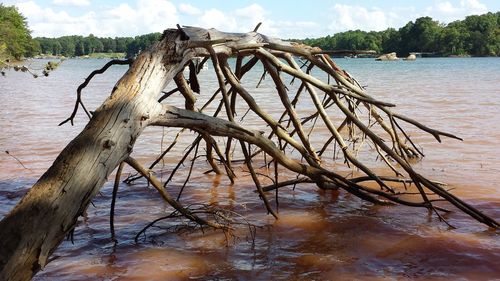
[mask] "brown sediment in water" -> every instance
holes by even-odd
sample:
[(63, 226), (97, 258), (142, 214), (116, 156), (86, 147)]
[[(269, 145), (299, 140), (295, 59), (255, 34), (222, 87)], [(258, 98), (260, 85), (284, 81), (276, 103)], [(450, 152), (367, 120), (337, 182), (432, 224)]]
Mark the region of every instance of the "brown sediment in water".
[[(132, 185), (121, 184), (118, 196), (115, 224), (119, 242), (114, 248), (109, 238), (108, 220), (111, 184), (107, 184), (88, 209), (86, 219), (81, 219), (75, 233), (75, 244), (64, 242), (55, 254), (55, 259), (34, 279), (173, 280), (199, 279), (280, 280), (375, 280), (400, 279), (445, 280), (456, 279), (485, 280), (499, 278), (500, 242), (498, 232), (486, 229), (459, 212), (450, 213), (446, 218), (459, 229), (450, 230), (425, 210), (401, 206), (376, 207), (342, 192), (317, 190), (314, 185), (306, 184), (283, 188), (279, 193), (280, 204), (278, 221), (268, 216), (244, 167), (238, 170), (242, 173), (233, 186), (225, 176), (203, 175), (209, 167), (200, 161), (196, 164), (191, 182), (182, 197), (184, 203), (205, 202), (236, 211), (258, 226), (254, 239), (245, 226), (239, 226), (232, 237), (218, 231), (175, 231), (168, 227), (179, 223), (165, 221), (150, 229), (135, 243), (133, 238), (147, 223), (172, 211), (142, 180)], [(453, 67), (450, 72), (440, 71), (451, 67), (436, 60), (419, 60), (409, 67), (423, 67), (422, 72), (406, 74), (420, 76), (421, 80), (407, 79), (405, 70), (377, 69), (388, 66), (373, 63), (370, 71), (378, 71), (378, 78), (360, 75), (346, 66), (359, 80), (368, 84), (370, 93), (387, 100), (393, 99), (398, 105), (398, 112), (409, 112), (425, 124), (464, 136), (465, 142), (446, 141), (440, 145), (427, 136), (413, 132), (412, 136), (423, 146), (426, 157), (415, 165), (419, 171), (435, 180), (447, 183), (453, 192), (494, 218), (500, 218), (500, 166), (498, 141), (500, 126), (495, 117), (500, 109), (500, 96), (490, 94), (498, 91), (499, 69), (483, 62), (476, 72), (485, 71), (483, 82), (478, 86), (460, 66)], [(0, 214), (4, 215), (47, 168), (62, 148), (86, 124), (83, 117), (76, 122), (76, 127), (56, 127), (69, 112), (73, 103), (76, 86), (95, 66), (81, 67), (89, 61), (73, 64), (69, 59), (45, 81), (29, 80), (14, 73), (0, 81), (0, 146), (21, 160), (28, 169), (23, 168), (9, 155), (0, 154)], [(90, 108), (100, 103), (122, 72), (116, 72), (105, 78), (98, 78), (84, 94)], [(135, 149), (141, 153), (140, 161), (147, 164), (161, 148), (161, 132), (147, 130)], [(157, 176), (166, 178), (182, 151), (183, 145), (166, 162)], [(178, 180), (167, 188), (175, 195), (180, 188), (188, 169), (183, 169)], [(257, 90), (257, 97), (265, 100), (270, 89), (264, 85)], [(163, 149), (177, 132), (167, 129)], [(420, 65), (430, 61), (437, 64), (426, 68)], [(380, 81), (397, 81), (393, 83), (380, 84)], [(404, 80), (406, 85), (395, 83)]]

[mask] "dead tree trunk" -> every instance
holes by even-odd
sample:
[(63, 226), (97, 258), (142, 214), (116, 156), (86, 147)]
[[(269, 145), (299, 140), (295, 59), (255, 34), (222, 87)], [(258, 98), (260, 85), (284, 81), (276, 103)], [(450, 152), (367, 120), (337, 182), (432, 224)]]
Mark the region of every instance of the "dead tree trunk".
[(131, 153), (134, 143), (144, 128), (150, 124), (152, 117), (161, 113), (162, 107), (156, 100), (158, 94), (165, 86), (182, 68), (191, 56), (183, 53), (186, 44), (180, 41), (176, 33), (170, 33), (153, 49), (140, 55), (130, 69), (116, 85), (109, 97), (96, 111), (86, 127), (61, 153), (50, 168), (38, 181), (21, 201), (0, 223), (0, 280), (28, 280), (47, 263), (47, 259), (63, 239), (74, 227), (78, 217), (84, 212), (90, 201), (102, 186), (111, 172)]
[[(405, 122), (429, 133), (439, 140), (441, 136), (458, 138), (450, 134), (431, 129), (411, 119), (390, 111), (391, 104), (376, 100), (367, 94), (352, 77), (337, 67), (334, 62), (319, 49), (269, 38), (255, 32), (236, 34), (191, 27), (165, 31), (163, 39), (150, 49), (140, 54), (127, 72), (118, 82), (107, 100), (96, 110), (87, 126), (61, 153), (49, 169), (18, 204), (0, 223), (0, 280), (27, 280), (46, 265), (49, 256), (74, 227), (78, 218), (115, 168), (125, 161), (147, 178), (165, 200), (187, 217), (201, 224), (224, 227), (215, 222), (193, 215), (169, 195), (160, 182), (137, 162), (129, 157), (135, 142), (145, 127), (150, 125), (188, 128), (200, 133), (192, 147), (204, 140), (207, 148), (207, 161), (215, 172), (226, 171), (233, 181), (232, 158), (233, 145), (239, 144), (249, 170), (269, 212), (274, 214), (267, 200), (265, 191), (300, 182), (314, 182), (321, 188), (340, 188), (375, 204), (398, 203), (433, 210), (440, 218), (440, 212), (446, 210), (433, 204), (437, 198), (444, 199), (489, 227), (498, 227), (498, 223), (416, 172), (407, 159), (421, 154), (398, 122)], [(276, 120), (262, 109), (239, 81), (259, 60), (270, 75), (276, 85), (278, 99), (285, 109), (280, 120)], [(200, 92), (196, 75), (197, 67), (191, 60), (196, 56), (211, 58), (220, 85), (214, 96), (221, 95), (222, 101), (215, 113), (225, 109), (227, 120), (202, 113), (205, 106), (198, 108), (193, 92)], [(257, 154), (247, 150), (247, 144), (256, 145), (277, 164), (304, 177), (293, 180), (276, 181), (273, 187), (262, 187), (252, 165), (252, 160)], [(356, 157), (356, 144), (360, 136), (375, 148), (388, 167), (395, 171), (396, 176), (377, 175)], [(338, 145), (347, 165), (357, 167), (365, 176), (354, 178), (345, 177), (328, 168), (321, 156), (331, 143)], [(267, 132), (243, 127), (234, 119), (237, 97), (268, 125)], [(306, 122), (320, 119), (331, 134), (331, 138), (325, 141), (320, 151), (314, 148), (305, 132)], [(186, 99), (186, 110), (159, 103), (158, 96), (170, 80), (175, 80), (178, 89)], [(394, 182), (412, 182), (418, 187), (421, 198), (411, 201), (400, 197), (404, 192), (395, 191)], [(295, 111), (296, 100), (309, 97), (316, 108), (316, 113), (301, 119)], [(302, 83), (293, 100), (288, 99), (288, 90), (281, 77), (284, 72)], [(333, 85), (312, 77), (310, 71), (314, 66), (334, 79)], [(334, 124), (327, 111), (329, 107), (336, 107), (345, 118), (341, 124)], [(180, 74), (186, 65), (190, 65), (189, 85)], [(236, 66), (234, 70), (227, 64), (227, 58), (237, 56)], [(227, 137), (226, 147), (220, 147), (215, 137)], [(301, 68), (292, 56), (301, 57), (305, 62)], [(363, 184), (367, 181), (376, 182), (380, 190)], [(371, 129), (376, 124), (383, 133), (376, 133)], [(365, 110), (368, 117), (360, 117), (360, 110)], [(291, 151), (299, 152), (299, 158), (295, 159)], [(214, 162), (214, 156), (218, 159), (222, 169)], [(251, 58), (243, 65), (243, 57)]]

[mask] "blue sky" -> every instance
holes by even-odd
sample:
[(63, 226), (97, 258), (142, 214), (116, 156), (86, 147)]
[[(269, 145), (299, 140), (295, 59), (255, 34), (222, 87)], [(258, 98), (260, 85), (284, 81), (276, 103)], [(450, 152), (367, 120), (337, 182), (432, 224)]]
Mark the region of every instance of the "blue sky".
[(463, 18), (468, 15), (500, 11), (500, 0), (450, 0), (380, 1), (369, 0), (359, 1), (354, 0), (336, 1), (321, 0), (317, 1), (303, 1), (241, 0), (237, 1), (221, 0), (206, 1), (200, 0), (129, 0), (125, 1), (67, 0), (26, 0), (24, 1), (2, 1), (6, 5), (16, 5), (26, 17), (34, 36), (87, 35), (91, 33), (97, 36), (133, 36), (153, 32), (159, 32), (176, 24), (218, 28), (224, 31), (246, 32), (253, 29), (258, 22), (263, 22), (259, 31), (268, 35), (286, 38), (297, 38), (316, 37), (354, 29), (379, 31), (391, 27), (399, 28), (408, 22), (422, 16), (429, 16), (444, 23)]

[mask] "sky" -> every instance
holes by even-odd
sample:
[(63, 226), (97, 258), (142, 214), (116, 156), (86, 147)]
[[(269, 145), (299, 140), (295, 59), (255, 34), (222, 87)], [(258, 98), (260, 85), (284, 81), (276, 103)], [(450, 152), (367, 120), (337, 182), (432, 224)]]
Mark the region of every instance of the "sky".
[(300, 39), (324, 36), (348, 30), (380, 31), (390, 27), (399, 28), (419, 17), (430, 16), (443, 24), (462, 19), (467, 16), (500, 11), (500, 0), (387, 0), (383, 1), (367, 0), (346, 0), (336, 1), (330, 0), (306, 1), (240, 0), (236, 1), (224, 0), (131, 0), (124, 1), (67, 0), (26, 0), (22, 1), (3, 1), (3, 5), (15, 5), (27, 19), (33, 36), (57, 37), (67, 35), (93, 35), (101, 37), (134, 36), (154, 32), (161, 32), (165, 29), (175, 27), (176, 24), (209, 28), (216, 28), (222, 31), (245, 32), (253, 30), (257, 23), (262, 22), (259, 32), (275, 37)]

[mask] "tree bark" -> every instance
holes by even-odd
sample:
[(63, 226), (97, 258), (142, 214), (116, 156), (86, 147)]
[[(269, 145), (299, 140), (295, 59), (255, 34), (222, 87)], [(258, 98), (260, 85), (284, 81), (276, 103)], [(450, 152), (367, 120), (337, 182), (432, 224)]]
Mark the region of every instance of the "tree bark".
[(161, 111), (161, 106), (156, 100), (158, 95), (190, 58), (190, 54), (184, 54), (184, 43), (179, 39), (178, 32), (166, 33), (165, 38), (149, 51), (143, 52), (135, 61), (129, 70), (118, 82), (107, 100), (98, 108), (85, 128), (61, 153), (50, 168), (42, 176), (17, 205), (0, 223), (0, 280), (30, 280), (35, 273), (46, 265), (48, 257), (75, 226), (78, 218), (86, 209), (90, 201), (100, 189), (110, 174), (131, 152), (136, 139), (150, 122), (150, 117)]
[[(84, 130), (62, 151), (53, 164), (9, 214), (0, 223), (0, 280), (28, 280), (46, 265), (48, 258), (58, 245), (74, 228), (78, 218), (115, 168), (124, 160), (137, 170), (158, 189), (163, 198), (184, 216), (196, 222), (217, 228), (221, 225), (203, 219), (191, 213), (165, 191), (161, 183), (151, 175), (137, 162), (129, 157), (135, 142), (145, 127), (150, 125), (189, 128), (199, 133), (198, 141), (204, 139), (207, 144), (207, 159), (214, 171), (219, 172), (211, 152), (212, 147), (232, 182), (234, 176), (230, 160), (231, 140), (220, 150), (213, 136), (239, 140), (249, 170), (269, 213), (275, 215), (260, 185), (258, 175), (251, 167), (252, 158), (257, 155), (246, 150), (245, 144), (255, 144), (266, 155), (290, 171), (307, 177), (279, 183), (276, 176), (275, 188), (299, 182), (314, 182), (321, 188), (340, 188), (374, 204), (396, 203), (429, 209), (446, 222), (440, 213), (448, 210), (432, 204), (443, 199), (480, 222), (494, 228), (500, 226), (497, 222), (415, 171), (407, 159), (418, 154), (408, 150), (401, 140), (412, 141), (397, 121), (403, 121), (431, 134), (440, 142), (440, 136), (460, 139), (451, 134), (432, 129), (412, 119), (390, 111), (392, 104), (376, 100), (367, 94), (358, 83), (318, 49), (303, 45), (270, 38), (255, 32), (240, 34), (190, 27), (167, 30), (160, 42), (138, 56), (125, 75), (119, 80), (108, 98), (95, 112)], [(300, 99), (311, 98), (316, 109), (312, 116), (321, 117), (332, 135), (323, 145), (322, 151), (333, 141), (344, 153), (345, 165), (356, 167), (366, 175), (355, 178), (339, 175), (319, 157), (302, 127), (312, 118), (301, 119), (294, 107), (302, 89), (311, 95), (302, 95)], [(201, 56), (212, 60), (219, 88), (206, 105), (220, 93), (223, 98), (214, 116), (208, 116), (202, 112), (205, 105), (198, 110), (193, 92), (200, 91), (194, 67), (190, 67), (190, 85), (180, 72), (196, 56)], [(279, 100), (285, 109), (280, 120), (275, 120), (242, 85), (241, 80), (244, 74), (253, 67), (258, 60), (262, 61), (277, 88)], [(386, 155), (400, 167), (396, 177), (378, 176), (356, 157), (357, 138), (370, 141), (380, 155)], [(244, 127), (234, 119), (236, 96), (267, 124), (263, 131)], [(186, 100), (186, 110), (160, 103), (168, 94), (158, 100), (158, 95), (172, 79), (177, 82), (178, 89)], [(284, 72), (303, 83), (292, 102), (288, 97), (289, 93), (280, 74)], [(388, 185), (395, 182), (414, 183), (421, 197), (414, 200), (405, 199), (406, 190)], [(336, 106), (346, 119), (337, 128), (326, 110), (330, 106)], [(316, 67), (335, 80), (334, 84), (326, 83), (310, 75), (311, 67)], [(295, 62), (291, 55), (299, 56), (309, 64), (305, 73)], [(238, 56), (236, 71), (232, 70), (226, 60), (231, 56)], [(360, 105), (365, 106), (370, 113), (368, 120), (359, 117)], [(382, 126), (382, 133), (371, 130), (374, 120)], [(346, 136), (339, 132), (349, 123), (350, 134)], [(223, 108), (226, 112), (226, 120), (216, 116)], [(362, 183), (366, 181), (375, 181), (380, 189)], [(321, 91), (325, 97), (322, 103), (315, 91)], [(252, 57), (245, 65), (241, 65), (244, 56)], [(384, 160), (387, 166), (395, 171), (396, 166)], [(82, 85), (78, 92), (77, 105), (82, 102), (79, 97)], [(382, 114), (388, 120), (387, 124), (381, 121)], [(283, 121), (283, 116), (289, 116), (290, 122)], [(72, 121), (76, 109), (67, 121)], [(155, 163), (168, 152), (170, 146)], [(180, 162), (189, 155), (189, 149)], [(296, 131), (299, 139), (292, 137)], [(90, 82), (91, 75), (83, 84)], [(226, 151), (226, 160), (221, 152)], [(314, 129), (315, 121), (309, 129)]]

